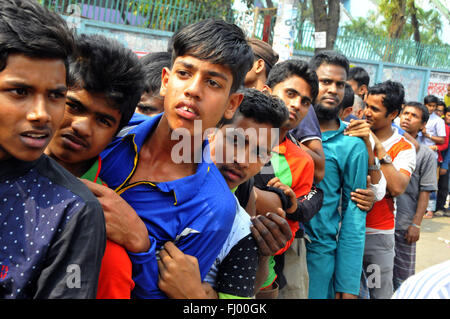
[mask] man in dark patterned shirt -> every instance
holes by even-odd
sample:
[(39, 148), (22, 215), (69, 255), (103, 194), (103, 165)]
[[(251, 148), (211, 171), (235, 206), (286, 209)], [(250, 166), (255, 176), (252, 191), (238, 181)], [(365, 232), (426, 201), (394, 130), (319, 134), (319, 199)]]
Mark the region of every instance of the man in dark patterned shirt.
[(62, 18), (41, 7), (37, 2), (28, 0), (0, 0), (0, 207), (0, 298), (95, 298), (99, 271), (106, 240), (104, 219), (100, 204), (88, 189), (71, 174), (42, 153), (63, 119), (67, 87), (67, 58), (73, 49), (73, 38)]

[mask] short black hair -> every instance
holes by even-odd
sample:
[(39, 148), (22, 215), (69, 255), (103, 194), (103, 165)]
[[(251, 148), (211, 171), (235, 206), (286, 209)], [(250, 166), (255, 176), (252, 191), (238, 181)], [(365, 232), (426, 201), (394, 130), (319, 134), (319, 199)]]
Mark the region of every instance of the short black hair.
[(448, 108), (447, 106), (444, 110), (444, 114), (448, 113), (449, 111), (450, 113), (450, 105)]
[(388, 80), (377, 84), (368, 88), (368, 95), (385, 95), (382, 102), (384, 107), (386, 107), (387, 111), (386, 114), (386, 118), (390, 114), (396, 111), (400, 114), (404, 100), (405, 95), (405, 91), (403, 86), (401, 83)]
[(308, 83), (311, 88), (312, 101), (314, 101), (318, 95), (319, 85), (318, 79), (316, 73), (312, 70), (307, 62), (299, 59), (294, 59), (277, 63), (272, 69), (265, 83), (272, 89), (278, 84), (293, 76), (297, 76), (303, 79)]
[(253, 64), (253, 52), (246, 39), (244, 32), (238, 26), (229, 23), (223, 20), (206, 19), (186, 26), (175, 33), (170, 42), (172, 55), (171, 66), (177, 57), (187, 55), (215, 64), (219, 64), (229, 68), (233, 76), (233, 80), (230, 93), (236, 92), (243, 84), (245, 76), (251, 68)]
[(349, 61), (344, 55), (332, 50), (326, 50), (318, 53), (313, 56), (309, 62), (309, 63), (311, 67), (315, 72), (323, 63), (328, 64), (340, 66), (344, 68), (346, 72), (347, 77), (349, 73)]
[(358, 88), (363, 85), (369, 86), (370, 81), (370, 77), (368, 73), (364, 68), (360, 67), (351, 67), (348, 73), (347, 80), (353, 80), (358, 84)]
[(6, 66), (7, 59), (9, 54), (22, 54), (31, 58), (40, 58), (61, 59), (65, 63), (67, 72), (67, 61), (68, 57), (73, 51), (74, 46), (73, 41), (73, 35), (66, 23), (58, 14), (51, 12), (34, 0), (0, 0), (0, 73)]
[(340, 106), (340, 109), (345, 109), (345, 108), (353, 106), (354, 102), (355, 96), (354, 92), (351, 86), (347, 83), (345, 83), (345, 91), (343, 99)]
[(445, 102), (443, 100), (439, 100), (437, 104), (437, 106), (444, 106), (444, 110), (446, 107)]
[(422, 123), (426, 123), (428, 120), (430, 115), (427, 107), (423, 104), (419, 102), (411, 101), (407, 102), (406, 102), (404, 107), (413, 107), (421, 111), (422, 113), (422, 117), (421, 119)]
[(435, 103), (437, 104), (439, 102), (439, 98), (437, 96), (433, 95), (428, 95), (424, 97), (424, 104)]
[(169, 52), (163, 51), (159, 51), (161, 52), (157, 52), (149, 53), (140, 58), (140, 61), (144, 66), (149, 65), (156, 62), (165, 61), (169, 61), (169, 64), (171, 59), (171, 55)]
[(243, 93), (244, 97), (240, 105), (231, 120), (225, 120), (220, 124), (224, 125), (233, 123), (240, 115), (244, 116), (246, 118), (250, 118), (259, 123), (264, 123), (272, 125), (275, 128), (279, 128), (289, 119), (289, 113), (287, 108), (282, 100), (276, 96), (268, 94), (266, 94), (255, 89), (246, 88), (239, 91)]
[(69, 58), (69, 73), (72, 84), (71, 90), (83, 89), (91, 93), (104, 94), (112, 108), (118, 109), (122, 116), (119, 126), (119, 130), (128, 123), (135, 111), (136, 106), (139, 101), (143, 91), (144, 85), (144, 75), (142, 67), (137, 56), (134, 52), (117, 41), (99, 34), (92, 34), (90, 35), (82, 34), (76, 37), (76, 52)]
[(140, 61), (143, 66), (145, 77), (144, 83), (145, 83), (144, 91), (151, 94), (155, 94), (159, 92), (161, 85), (161, 79), (162, 69), (165, 67), (170, 68), (171, 60), (171, 55), (167, 52), (157, 52), (148, 54), (141, 58)]
[(144, 67), (145, 78), (144, 82), (145, 84), (144, 91), (145, 91), (151, 94), (155, 94), (159, 92), (161, 85), (161, 81), (162, 69), (165, 67), (170, 68), (170, 61), (158, 61), (145, 66)]

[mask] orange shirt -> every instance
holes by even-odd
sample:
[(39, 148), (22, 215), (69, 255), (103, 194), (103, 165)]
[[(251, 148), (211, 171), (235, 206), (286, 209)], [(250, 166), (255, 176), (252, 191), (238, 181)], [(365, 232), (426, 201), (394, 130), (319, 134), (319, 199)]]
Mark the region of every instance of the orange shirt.
[[(306, 195), (310, 192), (313, 183), (314, 175), (314, 162), (311, 156), (288, 138), (285, 138), (282, 143), (273, 149), (273, 155), (271, 161), (276, 177), (278, 177), (282, 183), (292, 188), (297, 198)], [(281, 254), (289, 248), (292, 243), (299, 228), (299, 222), (288, 219), (287, 220), (293, 235), (284, 248), (283, 248), (275, 254)]]
[(102, 260), (96, 299), (130, 299), (132, 290), (134, 287), (134, 282), (132, 279), (132, 264), (125, 249), (121, 246), (112, 241), (107, 240), (104, 256)]
[[(416, 151), (414, 146), (402, 136), (396, 130), (392, 136), (382, 143), (387, 152), (392, 159), (395, 168), (402, 173), (410, 177), (415, 168)], [(367, 214), (366, 223), (366, 233), (394, 233), (395, 229), (395, 199), (390, 196), (387, 192), (385, 197), (382, 200), (375, 203), (371, 211)]]

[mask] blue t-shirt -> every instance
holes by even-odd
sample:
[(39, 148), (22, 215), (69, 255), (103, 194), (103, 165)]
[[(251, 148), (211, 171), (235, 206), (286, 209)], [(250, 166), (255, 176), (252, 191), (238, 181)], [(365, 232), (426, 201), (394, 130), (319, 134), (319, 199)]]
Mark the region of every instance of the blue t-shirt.
[(176, 246), (186, 254), (195, 256), (198, 260), (202, 281), (208, 272), (220, 251), (231, 229), (236, 211), (236, 201), (219, 171), (209, 157), (209, 145), (207, 141), (203, 141), (203, 157), (198, 165), (195, 174), (173, 181), (156, 183), (149, 181), (144, 181), (128, 184), (137, 165), (139, 152), (146, 139), (154, 131), (162, 116), (161, 114), (154, 117), (145, 117), (135, 116), (101, 155), (102, 165), (100, 176), (104, 181), (132, 206), (146, 225), (150, 236), (151, 246), (148, 252), (136, 254), (129, 253), (133, 266), (133, 279), (136, 285), (132, 293), (132, 298), (166, 298), (165, 294), (158, 289), (158, 277), (157, 254), (165, 242), (171, 241), (175, 242)]
[(295, 138), (295, 139), (301, 143), (303, 143), (309, 140), (316, 139), (321, 140), (322, 136), (319, 123), (313, 106), (311, 105), (309, 109), (307, 114), (297, 127), (291, 130), (290, 132)]

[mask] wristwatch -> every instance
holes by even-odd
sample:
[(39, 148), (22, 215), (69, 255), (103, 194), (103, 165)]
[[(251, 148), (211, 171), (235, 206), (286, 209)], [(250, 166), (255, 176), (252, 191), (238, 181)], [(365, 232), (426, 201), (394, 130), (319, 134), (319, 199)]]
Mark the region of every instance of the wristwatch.
[(392, 164), (392, 159), (389, 154), (385, 154), (385, 156), (379, 160), (380, 164)]
[(374, 165), (370, 165), (368, 166), (368, 170), (379, 170), (380, 168), (380, 160), (379, 162), (378, 158), (375, 157), (374, 160)]

